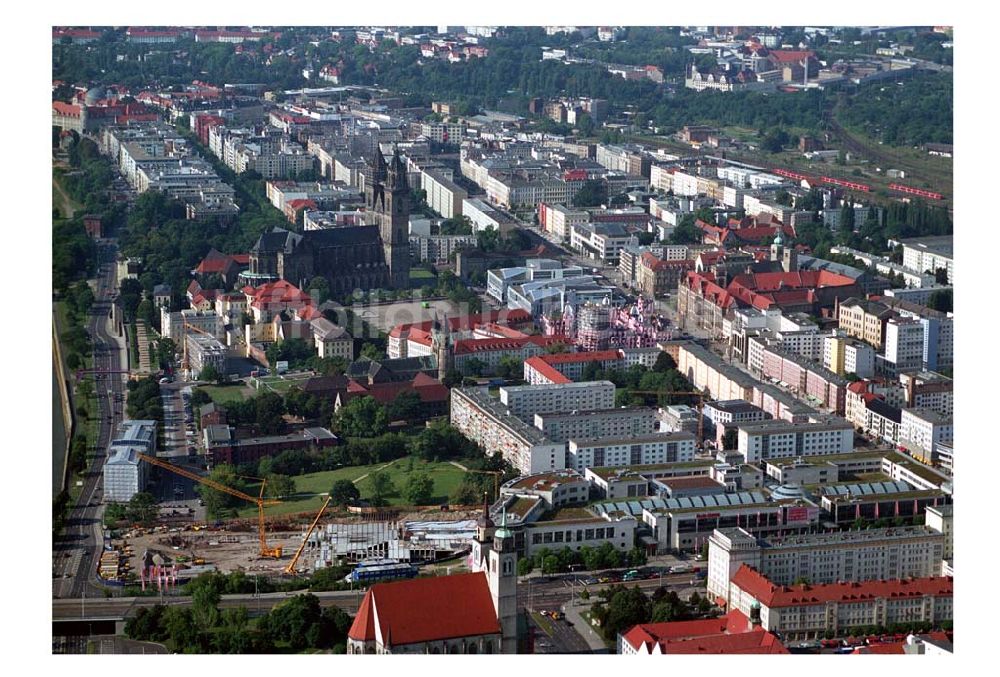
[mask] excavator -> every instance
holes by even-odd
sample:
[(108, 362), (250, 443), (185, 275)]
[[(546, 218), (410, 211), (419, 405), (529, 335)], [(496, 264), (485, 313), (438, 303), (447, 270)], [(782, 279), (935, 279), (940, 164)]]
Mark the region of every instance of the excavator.
[(259, 497), (255, 498), (245, 493), (189, 471), (157, 458), (139, 453), (139, 459), (222, 492), (235, 496), (246, 501), (257, 505), (258, 511), (258, 526), (260, 545), (259, 551), (262, 558), (280, 559), (282, 555), (282, 547), (271, 547), (267, 546), (264, 516), (264, 507), (279, 504), (279, 500), (263, 498), (266, 484), (266, 480), (262, 480)]

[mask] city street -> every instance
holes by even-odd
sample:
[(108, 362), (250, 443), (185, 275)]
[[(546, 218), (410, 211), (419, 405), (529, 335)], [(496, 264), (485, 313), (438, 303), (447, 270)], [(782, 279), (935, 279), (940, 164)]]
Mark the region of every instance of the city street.
[(90, 312), (91, 317), (87, 329), (92, 339), (95, 387), (98, 409), (96, 413), (99, 423), (95, 454), (85, 475), (79, 499), (71, 510), (63, 536), (53, 547), (53, 596), (60, 597), (103, 596), (103, 588), (94, 583), (96, 557), (103, 548), (101, 493), (102, 470), (106, 453), (114, 428), (123, 417), (127, 365), (125, 361), (123, 339), (115, 336), (109, 325), (110, 300), (115, 296), (116, 285), (114, 264), (117, 246), (114, 240), (105, 240), (98, 245), (100, 268), (97, 280), (96, 298)]

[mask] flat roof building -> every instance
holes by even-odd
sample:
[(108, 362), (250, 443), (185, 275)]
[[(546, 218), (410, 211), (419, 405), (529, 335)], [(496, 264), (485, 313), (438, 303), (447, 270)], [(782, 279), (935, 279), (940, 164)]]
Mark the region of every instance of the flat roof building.
[(847, 453), (854, 449), (854, 430), (852, 425), (845, 420), (834, 417), (824, 418), (816, 417), (806, 423), (791, 423), (784, 421), (771, 421), (743, 424), (738, 427), (738, 451), (749, 464), (772, 458), (791, 456), (814, 456)]
[(935, 576), (940, 569), (945, 540), (941, 533), (927, 526), (910, 526), (853, 531), (801, 534), (772, 539), (758, 538), (743, 528), (724, 528), (716, 530), (709, 539), (708, 578), (708, 592), (732, 605), (731, 580), (741, 566), (748, 565), (778, 585), (791, 585), (800, 578), (806, 578), (813, 584), (848, 582)]

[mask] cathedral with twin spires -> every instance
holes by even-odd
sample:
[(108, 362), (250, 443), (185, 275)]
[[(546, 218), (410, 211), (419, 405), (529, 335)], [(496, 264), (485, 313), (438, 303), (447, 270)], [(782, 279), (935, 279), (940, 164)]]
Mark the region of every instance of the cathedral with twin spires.
[(406, 167), (397, 149), (388, 163), (379, 147), (366, 173), (365, 194), (368, 215), (367, 224), (359, 226), (346, 226), (296, 233), (277, 227), (261, 236), (250, 252), (248, 278), (257, 283), (283, 279), (306, 291), (311, 280), (318, 275), (326, 279), (331, 295), (341, 296), (357, 289), (366, 290), (381, 288), (403, 289), (408, 287), (410, 266), (408, 232), (410, 190), (407, 182)]

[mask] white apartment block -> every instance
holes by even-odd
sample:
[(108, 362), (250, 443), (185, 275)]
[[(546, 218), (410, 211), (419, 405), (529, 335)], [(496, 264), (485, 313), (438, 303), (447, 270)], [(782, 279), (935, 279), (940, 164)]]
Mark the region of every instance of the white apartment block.
[(902, 409), (901, 414), (901, 420), (899, 430), (899, 444), (904, 446), (914, 455), (929, 462), (935, 455), (941, 443), (949, 444), (953, 442), (953, 422), (951, 418), (943, 416), (935, 411), (927, 409)]
[(441, 144), (445, 143), (456, 144), (460, 143), (465, 134), (465, 127), (463, 123), (443, 122), (433, 122), (429, 123), (422, 123), (420, 127), (422, 135), (427, 137), (430, 141)]
[(845, 373), (852, 373), (862, 378), (869, 378), (874, 375), (875, 369), (875, 350), (869, 345), (859, 342), (850, 342), (845, 345), (844, 352), (844, 365)]
[(828, 420), (818, 420), (805, 423), (791, 423), (783, 421), (773, 421), (745, 424), (738, 426), (738, 450), (747, 463), (755, 463), (771, 458), (783, 458), (795, 456), (812, 456), (847, 453), (854, 450), (854, 428), (847, 420), (831, 418)]
[(555, 443), (546, 437), (541, 431), (509, 413), (508, 408), (489, 395), (488, 388), (452, 388), (451, 393), (451, 407), (450, 422), (464, 435), (482, 447), (487, 455), (499, 454), (523, 474), (532, 474), (565, 468), (565, 443)]
[(468, 196), (466, 191), (435, 170), (421, 171), (421, 189), (426, 192), (426, 200), (429, 207), (445, 218), (452, 218), (462, 215), (463, 202)]
[(606, 409), (614, 407), (615, 387), (611, 381), (592, 381), (560, 384), (513, 386), (499, 388), (500, 402), (509, 409), (512, 415), (525, 420), (534, 420), (535, 414)]
[(145, 490), (149, 469), (149, 465), (138, 458), (138, 454), (156, 455), (157, 443), (156, 420), (127, 420), (119, 424), (114, 437), (108, 448), (108, 455), (104, 469), (104, 502), (127, 502), (134, 494)]
[(748, 568), (739, 570), (731, 583), (730, 608), (749, 615), (754, 604), (759, 605), (762, 629), (779, 634), (786, 640), (822, 638), (828, 631), (841, 636), (856, 627), (881, 626), (905, 622), (927, 622), (936, 624), (953, 619), (953, 582), (951, 578), (938, 576), (904, 580), (812, 584), (801, 589), (776, 588), (768, 578)]
[(439, 266), (450, 262), (454, 253), (462, 249), (475, 248), (477, 241), (477, 235), (443, 235), (417, 236), (411, 235), (409, 239), (411, 254), (415, 259), (421, 262), (429, 262)]
[(954, 537), (953, 532), (953, 503), (939, 506), (928, 506), (925, 510), (925, 522), (927, 526), (944, 535), (944, 544), (943, 559), (950, 563), (953, 559), (954, 555), (953, 548)]
[(540, 205), (542, 228), (562, 240), (570, 238), (572, 226), (590, 222), (590, 215), (587, 211), (573, 209), (561, 204), (551, 205), (547, 203)]
[(929, 577), (939, 575), (944, 549), (944, 535), (926, 525), (869, 530), (793, 535), (771, 542), (757, 538), (742, 528), (717, 529), (709, 539), (708, 576), (708, 593), (731, 602), (731, 578), (743, 564), (752, 567), (777, 585), (792, 585), (799, 577), (807, 578), (812, 584)]
[(903, 266), (917, 272), (930, 271), (932, 275), (937, 269), (942, 268), (947, 270), (947, 283), (951, 286), (954, 282), (954, 271), (953, 240), (952, 236), (938, 236), (909, 239), (901, 242), (903, 246)]
[(567, 442), (571, 439), (630, 438), (647, 436), (656, 432), (659, 426), (658, 408), (653, 407), (631, 407), (584, 411), (535, 414), (533, 424), (554, 442)]
[(676, 169), (673, 173), (672, 190), (675, 195), (690, 196), (697, 196), (699, 193), (699, 177)]
[(653, 164), (650, 169), (650, 178), (649, 185), (651, 190), (667, 193), (673, 190), (673, 168), (663, 165), (659, 165)]
[(601, 223), (597, 224), (579, 223), (571, 226), (570, 243), (571, 248), (585, 255), (608, 264), (617, 264), (621, 250), (629, 244), (631, 237), (619, 223)]
[(469, 219), (472, 224), (474, 233), (478, 233), (491, 228), (503, 233), (511, 228), (512, 220), (478, 198), (465, 198), (462, 203), (461, 213)]
[(696, 436), (690, 433), (679, 432), (630, 437), (610, 437), (594, 439), (569, 439), (566, 466), (582, 472), (589, 467), (621, 467), (690, 461), (694, 459)]
[(894, 317), (888, 320), (885, 329), (885, 359), (893, 365), (896, 373), (922, 369), (924, 361), (924, 325), (919, 319)]

